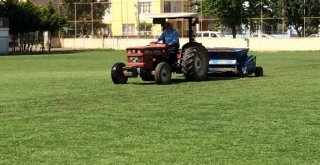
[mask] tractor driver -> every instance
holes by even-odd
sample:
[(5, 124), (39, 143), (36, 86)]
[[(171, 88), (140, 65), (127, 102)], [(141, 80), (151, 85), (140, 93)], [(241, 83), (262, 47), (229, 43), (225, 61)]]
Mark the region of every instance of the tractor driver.
[(167, 22), (164, 27), (164, 30), (160, 37), (158, 38), (157, 42), (163, 40), (164, 43), (169, 45), (169, 53), (170, 51), (169, 60), (169, 64), (174, 64), (176, 62), (177, 58), (176, 56), (178, 52), (179, 46), (179, 35), (177, 31), (173, 29), (173, 25), (171, 23)]

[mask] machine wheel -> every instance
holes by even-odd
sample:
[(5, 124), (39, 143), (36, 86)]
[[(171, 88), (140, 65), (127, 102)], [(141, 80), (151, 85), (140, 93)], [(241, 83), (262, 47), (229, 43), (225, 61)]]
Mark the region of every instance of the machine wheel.
[(209, 58), (205, 48), (201, 44), (197, 43), (191, 43), (184, 46), (182, 52), (183, 50), (183, 55), (181, 64), (183, 73), (186, 78), (186, 79), (190, 80), (201, 81), (206, 79), (207, 78), (209, 63)]
[(118, 62), (120, 63), (116, 63), (112, 66), (111, 73), (111, 77), (114, 84), (126, 84), (128, 79), (129, 78), (125, 76), (123, 72), (123, 68), (125, 65), (124, 63)]
[(154, 79), (155, 77), (155, 82), (158, 84), (166, 84), (170, 83), (171, 79), (171, 74), (172, 74), (170, 66), (166, 62), (162, 62), (158, 64), (155, 69), (155, 74)]
[(255, 72), (254, 72), (256, 77), (264, 76), (263, 75), (263, 68), (261, 67), (256, 67)]

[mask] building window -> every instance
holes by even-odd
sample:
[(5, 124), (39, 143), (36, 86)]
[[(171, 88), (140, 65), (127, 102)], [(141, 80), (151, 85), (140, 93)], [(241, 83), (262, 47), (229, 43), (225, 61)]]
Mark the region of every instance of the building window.
[(164, 2), (164, 13), (170, 13), (171, 11), (171, 2)]
[(134, 35), (135, 27), (134, 29), (134, 24), (123, 24), (123, 28), (122, 32), (123, 30), (123, 35), (126, 36), (130, 35)]
[(185, 4), (183, 5), (184, 7), (183, 11), (186, 12), (193, 12), (193, 7), (194, 5), (191, 0), (186, 1), (188, 2), (182, 2)]
[(151, 2), (138, 2), (138, 9), (139, 13), (146, 13), (150, 14), (151, 12), (151, 8), (152, 6)]

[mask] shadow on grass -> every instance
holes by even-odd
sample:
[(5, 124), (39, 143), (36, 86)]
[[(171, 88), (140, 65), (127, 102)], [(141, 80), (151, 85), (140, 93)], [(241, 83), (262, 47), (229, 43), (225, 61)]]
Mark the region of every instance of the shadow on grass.
[[(211, 76), (209, 77), (205, 80), (201, 81), (208, 82), (220, 81), (224, 81), (235, 80), (240, 78), (242, 77), (215, 77)], [(183, 83), (189, 83), (202, 82), (200, 81), (191, 81), (184, 79), (181, 75), (181, 78), (178, 78), (172, 79), (170, 83), (168, 84), (162, 84), (165, 85), (171, 85)], [(129, 84), (138, 85), (155, 85), (157, 84), (153, 81), (145, 81), (143, 82), (138, 82), (130, 83), (129, 81)]]
[(11, 52), (8, 54), (0, 54), (0, 56), (15, 56), (32, 55), (55, 55), (68, 54), (72, 54), (85, 52), (98, 51), (116, 51), (112, 49), (86, 49), (82, 50), (66, 49), (56, 49), (58, 50), (44, 51), (32, 51), (34, 52), (22, 51)]
[(53, 51), (47, 52), (49, 51), (41, 52), (37, 51), (31, 52), (17, 51), (19, 52), (11, 52), (8, 54), (0, 54), (0, 56), (18, 56), (29, 55), (27, 56), (34, 55), (48, 55), (63, 54), (73, 54), (78, 52), (82, 52), (81, 51), (75, 50), (61, 50), (57, 51)]

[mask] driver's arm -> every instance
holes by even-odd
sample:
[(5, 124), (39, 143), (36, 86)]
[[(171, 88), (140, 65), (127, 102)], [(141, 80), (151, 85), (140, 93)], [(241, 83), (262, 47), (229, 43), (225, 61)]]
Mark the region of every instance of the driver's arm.
[(157, 42), (161, 41), (165, 39), (165, 33), (164, 31), (158, 39)]

